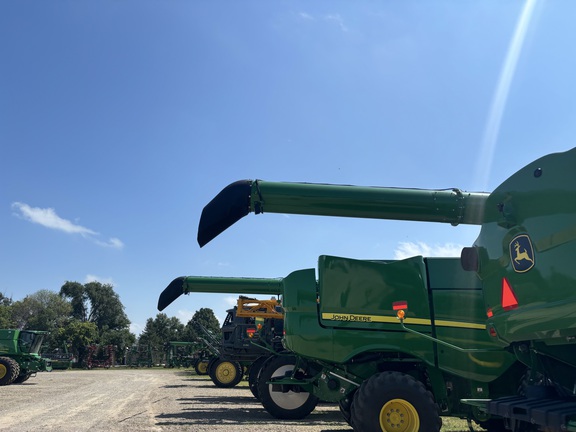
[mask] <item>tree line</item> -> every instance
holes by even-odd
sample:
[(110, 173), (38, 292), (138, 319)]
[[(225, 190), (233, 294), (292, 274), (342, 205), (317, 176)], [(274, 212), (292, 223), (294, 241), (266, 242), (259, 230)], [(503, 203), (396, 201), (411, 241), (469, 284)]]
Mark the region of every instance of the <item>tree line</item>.
[(198, 341), (200, 336), (198, 324), (201, 324), (215, 334), (219, 334), (220, 326), (212, 310), (208, 308), (203, 308), (197, 311), (189, 322), (184, 324), (177, 318), (160, 313), (154, 318), (148, 318), (144, 329), (138, 337), (130, 331), (130, 321), (125, 312), (125, 308), (112, 284), (104, 284), (96, 281), (83, 284), (76, 282), (66, 281), (58, 291), (40, 290), (27, 296), (21, 300), (15, 301), (0, 292), (0, 328), (11, 328), (29, 330), (41, 330), (49, 332), (44, 341), (43, 352), (67, 351), (73, 355), (78, 365), (82, 366), (87, 358), (89, 346), (113, 346), (117, 365), (125, 362), (127, 352), (137, 347), (144, 348), (149, 352), (163, 352), (169, 341)]

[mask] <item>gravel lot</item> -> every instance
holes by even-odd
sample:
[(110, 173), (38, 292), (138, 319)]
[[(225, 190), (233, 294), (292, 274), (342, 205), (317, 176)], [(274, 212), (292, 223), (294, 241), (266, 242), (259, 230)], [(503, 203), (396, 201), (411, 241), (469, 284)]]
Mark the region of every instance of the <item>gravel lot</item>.
[(342, 419), (337, 406), (330, 404), (321, 404), (306, 420), (294, 421), (280, 421), (271, 417), (254, 397), (244, 382), (232, 389), (220, 389), (215, 387), (209, 378), (183, 370), (165, 369), (114, 369), (54, 371), (50, 373), (41, 373), (22, 384), (0, 387), (0, 431), (54, 431), (65, 432), (90, 431), (225, 431), (229, 432), (247, 430), (316, 432), (353, 431)]
[[(281, 421), (270, 416), (253, 396), (244, 381), (233, 389), (218, 389), (207, 376), (198, 376), (193, 372), (176, 369), (134, 369), (114, 368), (110, 369), (55, 371), (48, 373), (41, 373), (22, 384), (0, 387), (0, 431), (22, 432), (35, 431), (81, 432), (116, 431), (144, 432), (149, 431), (196, 431), (225, 432), (240, 431), (291, 432), (320, 432), (353, 431), (342, 419), (338, 407), (334, 404), (319, 404), (314, 412), (305, 419), (297, 421)], [(444, 419), (443, 431), (468, 431), (464, 421), (453, 419)]]

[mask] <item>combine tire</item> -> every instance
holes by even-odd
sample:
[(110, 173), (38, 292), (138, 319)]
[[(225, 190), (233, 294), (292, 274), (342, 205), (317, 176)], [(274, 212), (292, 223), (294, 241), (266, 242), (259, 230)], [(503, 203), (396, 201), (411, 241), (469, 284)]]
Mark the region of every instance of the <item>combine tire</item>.
[(271, 357), (260, 357), (254, 361), (250, 367), (248, 373), (248, 378), (249, 388), (256, 399), (260, 401), (258, 390), (258, 378), (261, 371), (263, 364)]
[(243, 375), (241, 366), (236, 362), (220, 359), (219, 359), (211, 365), (210, 376), (215, 385), (220, 388), (230, 388), (236, 386), (242, 379)]
[(208, 373), (208, 366), (209, 362), (207, 361), (201, 361), (197, 363), (196, 363), (194, 367), (195, 371), (197, 374), (198, 375), (207, 375)]
[(353, 399), (354, 393), (351, 393), (345, 398), (339, 401), (339, 408), (341, 413), (343, 417), (349, 425), (353, 427), (353, 425), (351, 419), (351, 407)]
[[(314, 409), (318, 402), (318, 398), (314, 395), (296, 388), (279, 390), (275, 391), (272, 384), (266, 384), (270, 379), (276, 377), (281, 377), (291, 374), (296, 364), (296, 359), (292, 356), (279, 356), (272, 357), (262, 366), (258, 382), (258, 393), (262, 404), (269, 413), (276, 418), (281, 419), (302, 419), (309, 415)], [(297, 372), (296, 377), (304, 375), (305, 371), (301, 370)]]
[(0, 357), (0, 386), (7, 385), (11, 384), (18, 376), (20, 372), (20, 367), (18, 363), (14, 359), (7, 357)]
[(385, 372), (373, 376), (366, 380), (355, 394), (351, 411), (351, 419), (355, 429), (360, 431), (409, 432), (439, 432), (442, 424), (439, 414), (439, 409), (434, 401), (431, 393), (427, 391), (423, 384), (411, 376), (397, 372)]
[(30, 373), (22, 375), (21, 375), (16, 378), (13, 382), (14, 384), (18, 384), (22, 383), (26, 381), (30, 378), (32, 374)]

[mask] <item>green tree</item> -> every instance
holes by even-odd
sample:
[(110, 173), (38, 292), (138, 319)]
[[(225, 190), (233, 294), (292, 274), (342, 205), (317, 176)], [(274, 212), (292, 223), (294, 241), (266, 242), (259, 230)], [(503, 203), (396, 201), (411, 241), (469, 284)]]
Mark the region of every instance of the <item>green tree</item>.
[(70, 315), (71, 311), (71, 304), (53, 291), (45, 290), (40, 290), (35, 293), (28, 295), (22, 300), (14, 302), (11, 307), (11, 317), (17, 328), (49, 331), (50, 333), (45, 339), (44, 343), (49, 346), (54, 347), (54, 342), (52, 334), (57, 329), (63, 325)]
[(203, 337), (204, 333), (200, 327), (201, 326), (209, 331), (217, 338), (221, 338), (221, 326), (212, 309), (208, 308), (202, 308), (195, 312), (191, 320), (186, 324), (182, 340), (187, 341), (193, 341), (198, 340), (199, 337)]
[(77, 321), (92, 323), (97, 327), (97, 338), (92, 343), (104, 345), (115, 345), (116, 358), (122, 358), (125, 348), (133, 344), (136, 338), (129, 330), (130, 321), (124, 310), (124, 306), (111, 284), (103, 284), (99, 282), (91, 282), (84, 284), (68, 281), (61, 287), (60, 294), (63, 298), (69, 299), (72, 309), (71, 314)]
[(77, 282), (71, 282), (67, 281), (61, 288), (60, 295), (70, 300), (72, 307), (72, 313), (75, 318), (82, 321), (94, 322), (100, 331), (106, 327), (111, 330), (117, 330), (129, 327), (130, 322), (124, 311), (124, 307), (118, 295), (111, 284), (103, 284), (99, 282), (91, 282), (83, 285)]
[(67, 346), (70, 352), (74, 354), (79, 364), (82, 364), (86, 354), (86, 347), (91, 344), (96, 343), (98, 339), (98, 330), (95, 323), (82, 321), (75, 319), (71, 319), (66, 323), (57, 329), (54, 334), (54, 343), (60, 347)]
[(163, 354), (169, 341), (181, 341), (184, 326), (177, 317), (169, 317), (163, 313), (158, 313), (155, 319), (149, 318), (147, 321), (145, 327), (138, 340), (138, 343), (141, 348), (146, 347), (154, 353), (154, 359), (153, 363), (160, 363), (164, 361)]
[(0, 292), (0, 328), (12, 328), (16, 326), (12, 319), (12, 299), (6, 296)]

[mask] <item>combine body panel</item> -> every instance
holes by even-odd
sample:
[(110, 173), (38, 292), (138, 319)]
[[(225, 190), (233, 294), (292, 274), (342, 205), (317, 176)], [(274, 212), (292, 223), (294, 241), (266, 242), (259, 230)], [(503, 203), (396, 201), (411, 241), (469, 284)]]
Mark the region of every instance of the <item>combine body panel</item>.
[(49, 359), (42, 358), (39, 352), (42, 344), (43, 338), (49, 332), (41, 331), (24, 330), (12, 329), (0, 329), (0, 385), (6, 385), (14, 383), (22, 383), (40, 371), (51, 371), (52, 367)]
[[(484, 222), (479, 236), (474, 245), (479, 261), (478, 276), (482, 279), (485, 293), (486, 307), (492, 313), (488, 324), (496, 329), (499, 338), (508, 343), (520, 342), (529, 340), (540, 341), (550, 345), (570, 345), (576, 349), (576, 269), (572, 262), (575, 256), (576, 232), (576, 149), (565, 153), (548, 155), (526, 166), (495, 189), (489, 198)], [(503, 303), (503, 289), (504, 279), (512, 293), (511, 304)], [(572, 355), (571, 365), (576, 367), (576, 355)]]
[[(340, 402), (353, 394), (365, 380), (383, 370), (410, 372), (434, 383), (431, 390), (446, 415), (468, 417), (473, 415), (470, 408), (460, 403), (460, 398), (485, 397), (492, 393), (501, 394), (509, 390), (506, 385), (495, 381), (503, 375), (516, 373), (514, 355), (498, 349), (503, 345), (485, 332), (481, 289), (475, 276), (462, 270), (458, 258), (442, 259), (416, 257), (398, 261), (368, 261), (329, 256), (320, 256), (317, 280), (314, 268), (296, 271), (281, 279), (218, 278), (210, 277), (186, 277), (176, 279), (183, 292), (236, 292), (266, 288), (268, 294), (281, 293), (284, 312), (284, 346), (306, 364), (306, 378), (281, 378), (274, 385), (300, 389), (326, 401)], [(463, 353), (439, 346), (435, 342), (401, 331), (392, 306), (399, 298), (409, 305), (407, 322), (430, 336), (442, 335), (452, 343), (485, 351), (470, 353)], [(463, 310), (454, 317), (447, 311), (456, 303)], [(173, 283), (166, 290), (173, 290)]]
[[(401, 424), (388, 424), (391, 418), (385, 414), (394, 400), (417, 431), (421, 416), (429, 431), (438, 431), (440, 422), (430, 412), (433, 403), (445, 414), (465, 415), (493, 428), (513, 430), (576, 430), (576, 267), (570, 263), (576, 255), (576, 148), (566, 152), (544, 156), (514, 174), (491, 193), (471, 193), (455, 189), (435, 190), (388, 188), (243, 180), (227, 186), (203, 209), (198, 230), (198, 243), (202, 247), (248, 213), (282, 213), (481, 225), (480, 234), (472, 247), (463, 249), (460, 260), (416, 257), (400, 261), (355, 260), (325, 256), (320, 257), (317, 278), (314, 269), (298, 271), (275, 283), (281, 285), (285, 315), (285, 346), (299, 356), (293, 363), (292, 376), (264, 375), (274, 392), (284, 392), (295, 386), (329, 400), (339, 400), (346, 419), (358, 430), (396, 430)], [(422, 395), (427, 391), (433, 392), (433, 402)]]

